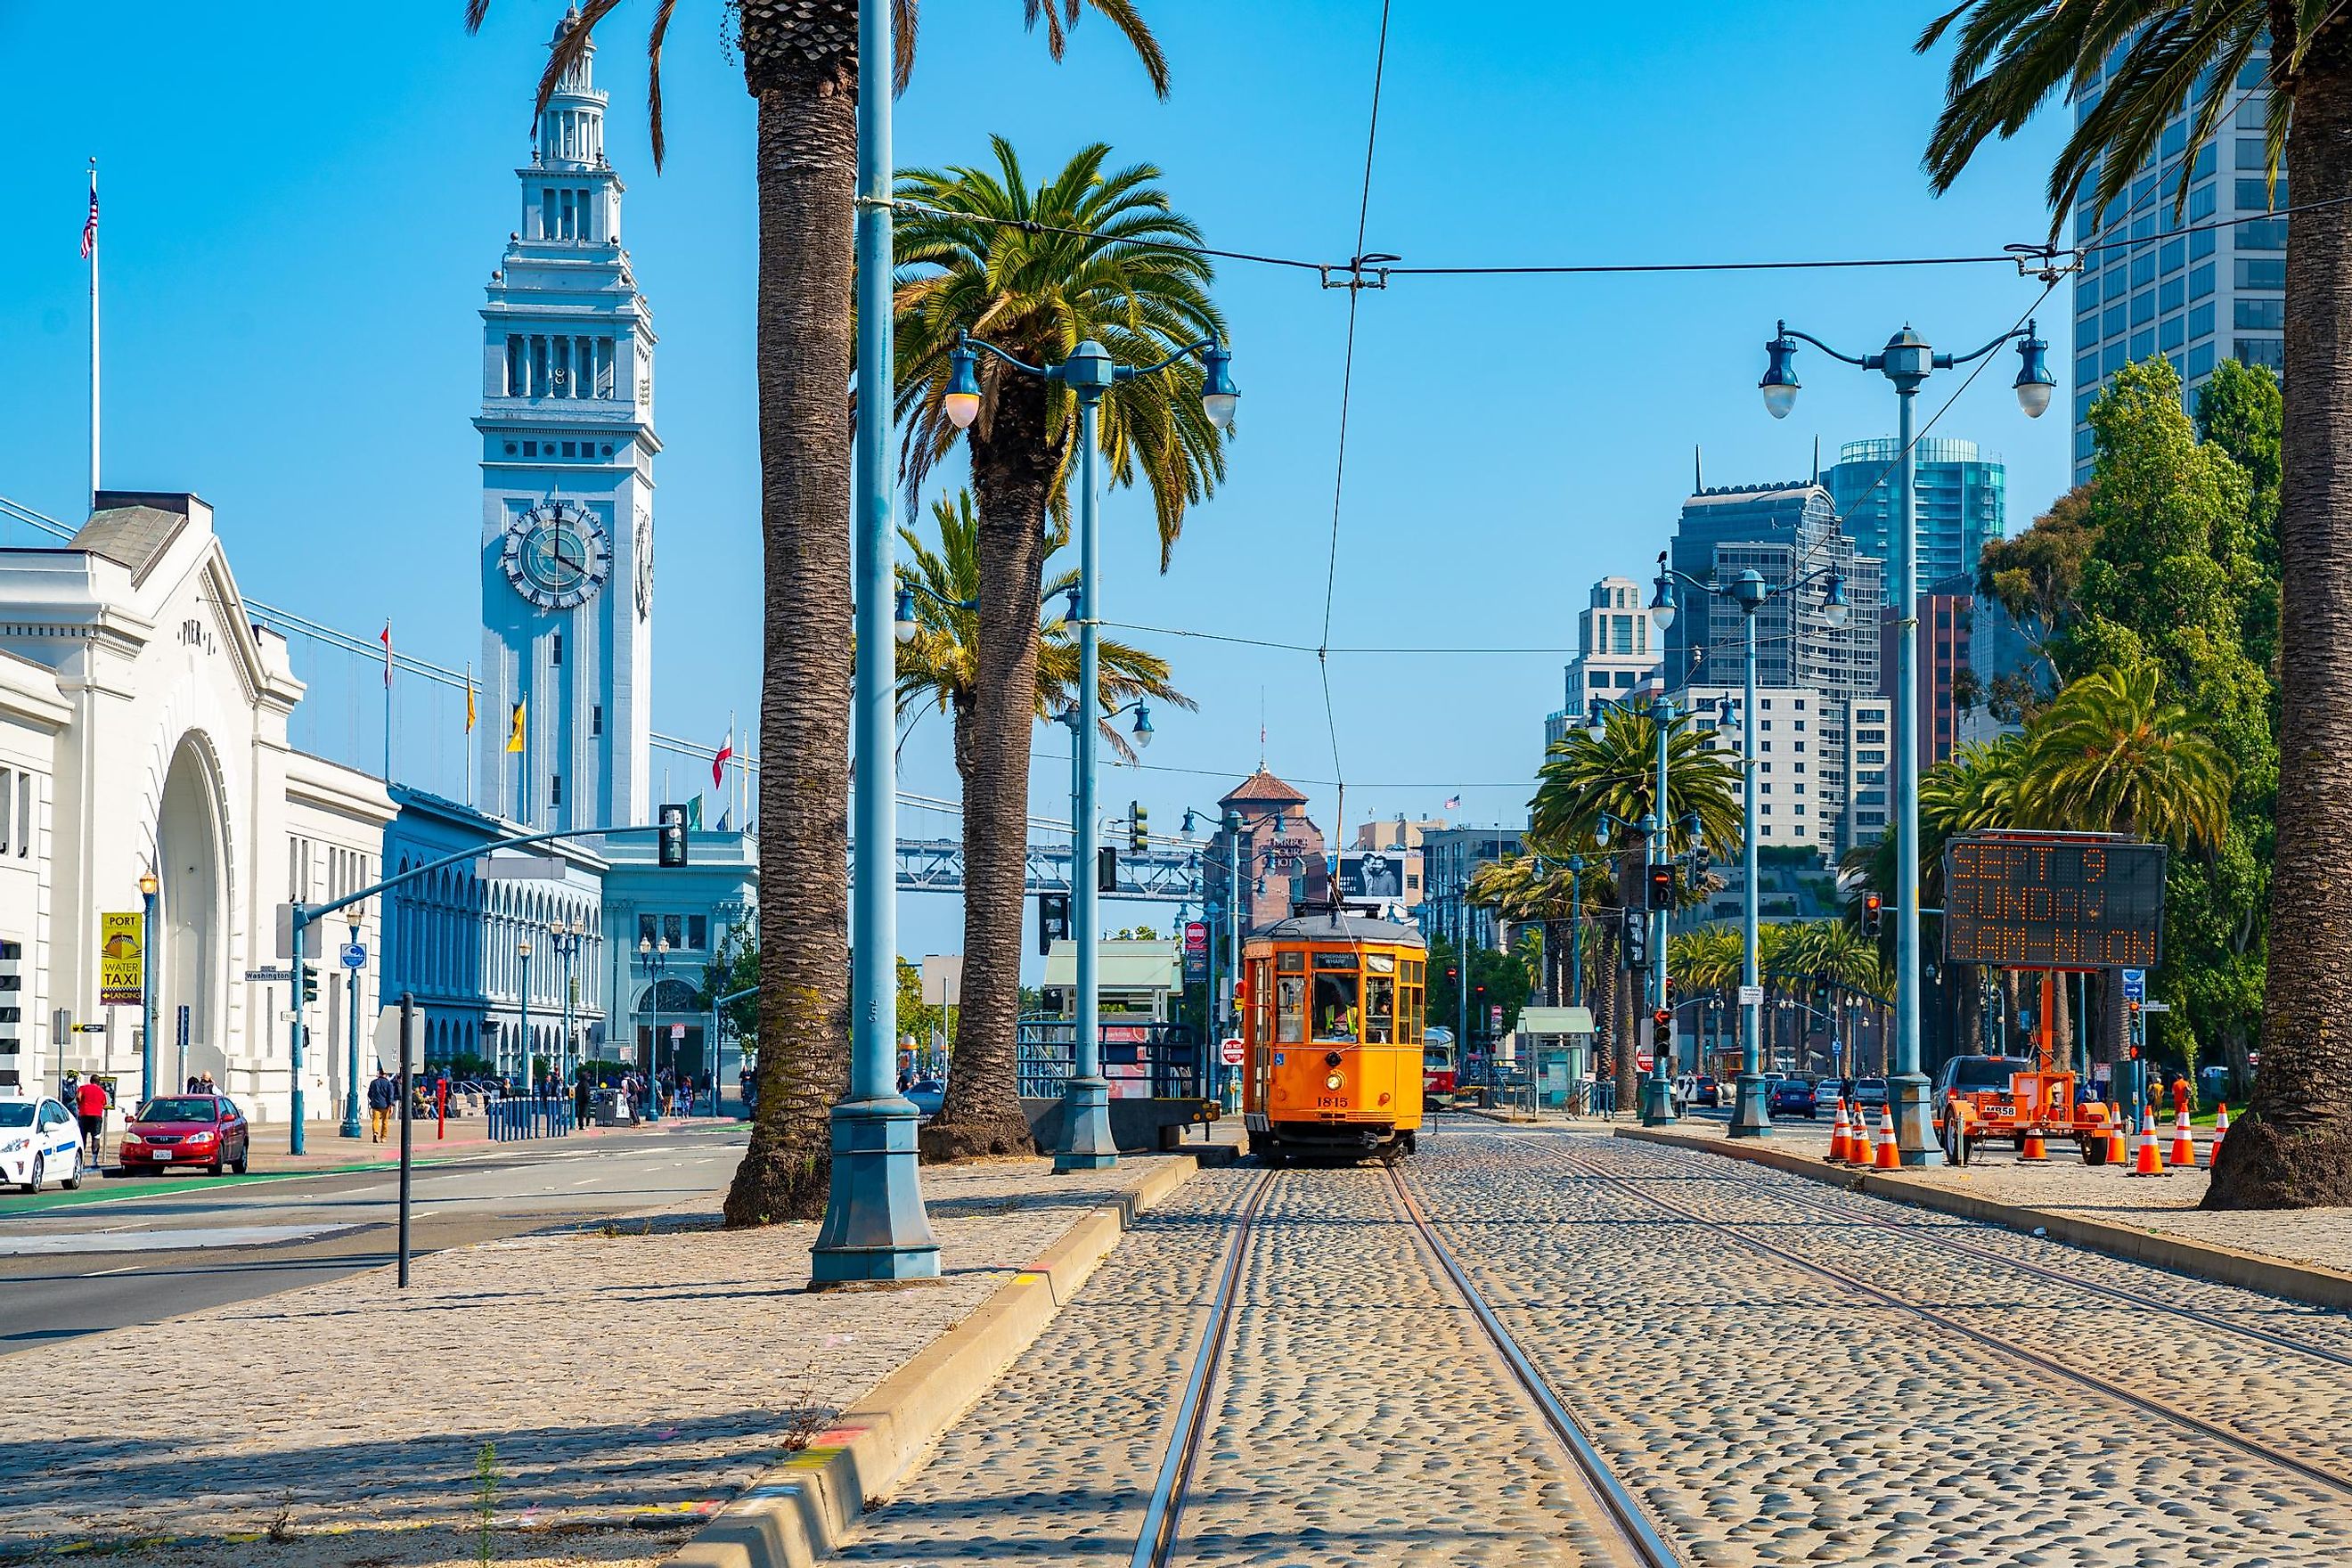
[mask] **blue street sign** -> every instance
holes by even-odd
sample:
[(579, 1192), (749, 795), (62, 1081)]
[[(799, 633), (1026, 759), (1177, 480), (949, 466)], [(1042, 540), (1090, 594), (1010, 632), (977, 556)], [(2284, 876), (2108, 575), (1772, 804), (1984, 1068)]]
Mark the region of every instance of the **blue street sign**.
[(2121, 970), (2124, 999), (2127, 1001), (2146, 1002), (2146, 973), (2144, 969), (2126, 968)]
[(355, 970), (364, 966), (367, 955), (363, 945), (355, 942), (343, 944), (341, 949), (341, 961), (343, 967)]

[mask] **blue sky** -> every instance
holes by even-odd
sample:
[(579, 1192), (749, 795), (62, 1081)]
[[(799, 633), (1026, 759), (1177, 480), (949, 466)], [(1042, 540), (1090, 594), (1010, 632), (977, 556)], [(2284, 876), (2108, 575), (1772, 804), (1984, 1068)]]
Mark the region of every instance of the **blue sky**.
[[(476, 655), (478, 306), (509, 229), (551, 0), (498, 0), (482, 37), (463, 34), (458, 0), (276, 12), (138, 1), (125, 8), (0, 4), (0, 494), (71, 518), (84, 488), (85, 276), (76, 251), (88, 155), (104, 168), (108, 483), (198, 491), (212, 500), (247, 592), (366, 637), (390, 617), (404, 649), (454, 664)], [(1812, 450), (1890, 429), (1886, 384), (1808, 355), (1798, 413), (1772, 422), (1753, 389), (1776, 316), (1857, 351), (1910, 322), (1940, 346), (1968, 349), (2006, 329), (2042, 288), (2005, 267), (1630, 278), (1402, 279), (1362, 300), (1331, 642), (1345, 647), (1567, 648), (1586, 585), (1611, 570), (1645, 577), (1703, 451), (1709, 483), (1802, 475)], [(1907, 47), (1932, 7), (1853, 1), (1685, 7), (1677, 31), (1646, 7), (1395, 0), (1367, 246), (1423, 264), (1662, 261), (1983, 253), (2048, 231), (2040, 193), (2059, 120), (1990, 153), (1949, 196), (1931, 198), (1916, 163), (1939, 100), (1941, 65)], [(1059, 68), (1007, 0), (929, 0), (916, 79), (897, 121), (902, 165), (978, 161), (1001, 131), (1042, 174), (1090, 139), (1162, 169), (1171, 195), (1221, 247), (1334, 259), (1352, 249), (1378, 0), (1152, 0), (1176, 85), (1161, 104), (1100, 17), (1083, 20)], [(614, 98), (607, 148), (629, 184), (625, 234), (660, 332), (656, 725), (713, 739), (757, 692), (756, 479), (751, 367), (751, 104), (721, 46), (719, 0), (682, 0), (666, 66), (670, 161), (655, 174), (644, 129), (642, 36), (651, 0), (633, 0), (608, 23), (597, 76)], [(1329, 828), (1342, 777), (1349, 816), (1431, 811), (1459, 792), (1464, 821), (1519, 819), (1564, 654), (1334, 657), (1337, 758), (1311, 658), (1161, 638), (1200, 713), (1161, 715), (1155, 769), (1106, 771), (1105, 801), (1144, 800), (1158, 828), (1216, 797), (1265, 753)], [(1166, 575), (1159, 574), (1145, 504), (1115, 493), (1107, 509), (1107, 617), (1315, 643), (1326, 590), (1346, 299), (1306, 275), (1227, 263), (1218, 278), (1244, 398), (1229, 483), (1191, 519)], [(2065, 485), (2067, 427), (2017, 413), (2005, 364), (1981, 377), (1937, 426), (2007, 459), (2013, 532)], [(944, 725), (926, 719), (904, 749), (905, 788), (952, 795)], [(909, 900), (901, 947), (915, 953), (959, 945), (952, 900)], [(1036, 805), (1063, 814), (1060, 731), (1039, 732)], [(2053, 366), (2071, 363), (2063, 290), (2041, 313)], [(1111, 906), (1111, 920), (1167, 919), (1165, 908)], [(907, 832), (947, 835), (949, 820), (910, 814)]]

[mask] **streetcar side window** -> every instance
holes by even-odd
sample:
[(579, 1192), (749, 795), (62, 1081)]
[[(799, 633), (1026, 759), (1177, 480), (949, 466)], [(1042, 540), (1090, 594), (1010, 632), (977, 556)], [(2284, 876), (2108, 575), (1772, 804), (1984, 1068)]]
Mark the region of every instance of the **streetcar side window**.
[(1353, 1043), (1359, 1037), (1356, 1021), (1357, 984), (1356, 975), (1351, 972), (1344, 973), (1320, 973), (1315, 975), (1315, 1039)]
[(1304, 977), (1285, 975), (1276, 980), (1277, 1044), (1297, 1044), (1306, 1041), (1305, 1025), (1306, 983)]
[(1367, 975), (1364, 984), (1365, 1038), (1368, 1044), (1395, 1044), (1395, 981), (1388, 975)]

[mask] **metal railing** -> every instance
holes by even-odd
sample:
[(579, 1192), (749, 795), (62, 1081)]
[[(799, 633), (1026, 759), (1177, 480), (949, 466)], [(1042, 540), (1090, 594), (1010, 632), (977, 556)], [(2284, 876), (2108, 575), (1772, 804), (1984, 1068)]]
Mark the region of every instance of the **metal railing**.
[(575, 1128), (574, 1102), (569, 1096), (541, 1096), (497, 1099), (487, 1103), (484, 1113), (491, 1140), (503, 1142), (569, 1135)]
[[(1200, 1098), (1205, 1094), (1202, 1048), (1190, 1026), (1184, 1024), (1111, 1019), (1100, 1026), (1103, 1074), (1111, 1081), (1115, 1098)], [(1018, 1025), (1017, 1088), (1022, 1098), (1060, 1098), (1073, 1072), (1077, 1026), (1071, 1019), (1023, 1018)]]

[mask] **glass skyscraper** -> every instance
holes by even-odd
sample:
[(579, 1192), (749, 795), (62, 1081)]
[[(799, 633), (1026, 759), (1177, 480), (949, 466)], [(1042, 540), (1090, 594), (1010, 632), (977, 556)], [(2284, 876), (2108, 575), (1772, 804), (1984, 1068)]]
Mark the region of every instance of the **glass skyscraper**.
[[(1973, 440), (1928, 437), (1917, 441), (1916, 492), (1917, 542), (1916, 593), (1927, 593), (1932, 585), (1960, 574), (1972, 579), (1984, 542), (2005, 536), (2005, 468), (2000, 460), (1983, 457)], [(1843, 443), (1838, 462), (1821, 476), (1857, 553), (1884, 561), (1891, 573), (1894, 555), (1891, 534), (1897, 441), (1888, 437)]]
[[(2103, 211), (2087, 188), (2074, 213), (2074, 240), (2088, 250), (2074, 284), (2074, 475), (2077, 483), (2091, 478), (2093, 440), (2086, 416), (2097, 394), (2122, 366), (2162, 352), (2183, 378), (2188, 408), (2221, 357), (2282, 370), (2286, 218), (2259, 217), (2226, 227), (2183, 230), (2287, 206), (2288, 188), (2284, 166), (2273, 191), (2264, 167), (2268, 58), (2259, 56), (2246, 63), (2235, 84), (2201, 79), (2162, 132), (2158, 154)], [(2218, 89), (2229, 94), (2220, 129), (2210, 142), (2189, 149), (2189, 112)], [(2173, 203), (2184, 164), (2190, 177), (2188, 206), (2176, 217)], [(2098, 101), (2095, 92), (2077, 104), (2078, 125)]]

